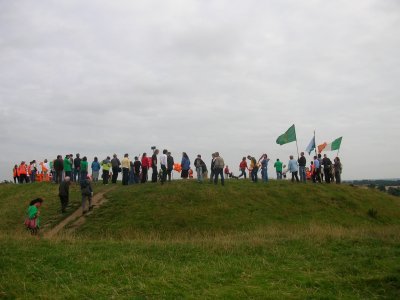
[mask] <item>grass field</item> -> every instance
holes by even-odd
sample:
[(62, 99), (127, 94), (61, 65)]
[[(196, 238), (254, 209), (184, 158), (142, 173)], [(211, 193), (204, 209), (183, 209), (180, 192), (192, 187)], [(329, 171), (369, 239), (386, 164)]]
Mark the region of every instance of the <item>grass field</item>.
[[(78, 299), (160, 299), (213, 299), (217, 298), (258, 299), (338, 299), (398, 299), (400, 294), (400, 199), (374, 190), (367, 190), (349, 186), (298, 184), (272, 181), (267, 184), (253, 184), (247, 181), (232, 181), (223, 186), (178, 181), (163, 186), (150, 184), (124, 187), (120, 186), (107, 194), (108, 201), (86, 218), (86, 222), (73, 230), (68, 228), (55, 239), (33, 239), (21, 228), (27, 203), (34, 196), (44, 195), (46, 202), (42, 209), (44, 230), (48, 230), (61, 220), (56, 186), (47, 184), (18, 186), (0, 185), (0, 298)], [(75, 209), (79, 206), (79, 191), (74, 186), (71, 199)], [(367, 214), (370, 209), (378, 211), (375, 218)], [(97, 192), (109, 187), (95, 186)]]

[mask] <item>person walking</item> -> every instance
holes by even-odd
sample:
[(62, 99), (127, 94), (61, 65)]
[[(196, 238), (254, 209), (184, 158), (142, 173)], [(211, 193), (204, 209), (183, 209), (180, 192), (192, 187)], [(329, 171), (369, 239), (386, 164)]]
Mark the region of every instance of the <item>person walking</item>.
[(246, 176), (246, 169), (248, 169), (246, 158), (247, 157), (243, 157), (241, 162), (239, 166), (239, 171), (240, 169), (241, 173), (238, 177), (239, 178), (243, 176), (244, 176), (244, 179), (248, 178)]
[(88, 165), (87, 158), (88, 157), (84, 156), (81, 161), (80, 170), (80, 177), (81, 181), (87, 178), (88, 174)]
[(279, 159), (279, 157), (274, 164), (274, 168), (276, 169), (277, 180), (282, 180), (282, 176), (283, 164)]
[(247, 157), (250, 161), (251, 176), (252, 182), (258, 183), (258, 167), (257, 162), (255, 158), (249, 155)]
[(304, 155), (304, 152), (301, 152), (300, 157), (299, 159), (298, 157), (298, 162), (300, 177), (300, 182), (302, 182), (306, 183), (306, 159)]
[(20, 183), (20, 177), (18, 165), (16, 164), (13, 169), (13, 176), (14, 184), (17, 184), (17, 182)]
[(142, 165), (137, 156), (135, 156), (135, 160), (133, 164), (134, 174), (134, 183), (138, 184), (140, 181), (140, 177), (141, 167)]
[(40, 212), (39, 208), (42, 206), (43, 200), (42, 198), (36, 198), (30, 202), (27, 212), (27, 217), (25, 221), (25, 225), (27, 229), (31, 232), (32, 235), (38, 235), (40, 228)]
[(186, 152), (183, 152), (182, 155), (181, 165), (182, 169), (181, 174), (181, 178), (186, 179), (189, 177), (190, 161), (190, 160)]
[(263, 154), (259, 160), (259, 164), (261, 160), (261, 170), (262, 178), (264, 182), (268, 182), (268, 163), (270, 159), (268, 158), (267, 154)]
[(81, 154), (77, 153), (75, 159), (73, 161), (74, 166), (73, 175), (72, 181), (75, 182), (80, 182), (80, 170), (81, 160), (80, 155)]
[(331, 178), (331, 171), (332, 163), (330, 159), (328, 158), (326, 154), (324, 154), (324, 158), (322, 160), (322, 164), (325, 177), (325, 182), (328, 184), (330, 184)]
[(334, 160), (334, 173), (336, 184), (340, 184), (341, 182), (342, 165), (339, 157), (336, 157)]
[(129, 183), (129, 178), (130, 162), (128, 153), (127, 152), (124, 156), (124, 157), (121, 162), (122, 172), (122, 185), (128, 185)]
[(111, 160), (112, 170), (112, 182), (114, 185), (117, 181), (119, 172), (121, 172), (121, 167), (120, 169), (121, 164), (119, 159), (118, 158), (116, 154), (113, 154), (113, 159)]
[(99, 174), (99, 173), (101, 166), (99, 162), (97, 157), (94, 157), (94, 160), (91, 165), (92, 174), (92, 178), (93, 182), (98, 182)]
[(152, 182), (155, 183), (158, 181), (158, 164), (157, 155), (159, 154), (159, 150), (157, 149), (155, 149), (151, 158), (152, 176)]
[(295, 177), (296, 178), (296, 182), (299, 182), (298, 173), (298, 165), (297, 161), (293, 158), (293, 155), (290, 155), (290, 159), (288, 163), (288, 171), (292, 173), (292, 177), (291, 181), (294, 182)]
[(174, 165), (174, 159), (171, 155), (171, 152), (168, 152), (167, 155), (167, 171), (168, 181), (171, 182), (172, 173)]
[[(87, 213), (89, 211), (85, 209), (86, 205), (86, 198), (88, 199), (89, 205), (89, 210), (90, 212), (93, 208), (92, 204), (93, 190), (90, 181), (89, 177), (81, 178), (80, 187), (81, 188), (82, 202), (82, 213), (83, 215)], [(81, 176), (82, 176), (83, 173), (81, 173)]]
[(64, 174), (65, 176), (63, 177), (70, 177), (71, 179), (72, 175), (72, 165), (70, 160), (70, 156), (68, 155), (66, 155), (63, 162), (63, 166), (65, 174)]
[(69, 202), (69, 193), (70, 181), (70, 177), (68, 176), (66, 176), (59, 186), (59, 196), (61, 204), (61, 213), (65, 213)]
[(194, 165), (196, 169), (197, 179), (198, 182), (201, 183), (203, 182), (203, 169), (204, 161), (202, 159), (200, 154), (198, 154), (197, 157), (194, 162)]
[(102, 171), (103, 169), (102, 174), (103, 184), (106, 185), (109, 183), (110, 171), (111, 167), (112, 168), (109, 155), (108, 157), (101, 162)]
[(224, 176), (223, 172), (225, 164), (223, 159), (224, 158), (220, 157), (219, 152), (216, 152), (215, 155), (214, 174), (214, 184), (217, 185), (218, 183), (218, 176), (222, 177), (221, 178), (221, 183), (223, 187), (224, 185)]

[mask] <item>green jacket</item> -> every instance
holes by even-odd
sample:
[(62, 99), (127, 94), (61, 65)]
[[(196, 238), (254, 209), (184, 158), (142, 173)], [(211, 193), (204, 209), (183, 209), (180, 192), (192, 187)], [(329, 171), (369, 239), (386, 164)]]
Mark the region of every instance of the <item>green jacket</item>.
[(63, 164), (64, 168), (64, 171), (68, 172), (69, 170), (69, 172), (72, 171), (72, 165), (71, 161), (67, 158), (64, 158)]
[(35, 205), (31, 205), (30, 207), (29, 205), (28, 211), (28, 215), (29, 219), (35, 219), (36, 217), (36, 223), (37, 227), (40, 227), (40, 219), (37, 215), (38, 211), (38, 209)]
[(275, 166), (277, 172), (282, 172), (282, 167), (283, 163), (280, 161), (276, 161), (274, 165), (274, 168)]
[(80, 167), (81, 173), (82, 171), (87, 172), (88, 170), (88, 162), (86, 161), (81, 161)]

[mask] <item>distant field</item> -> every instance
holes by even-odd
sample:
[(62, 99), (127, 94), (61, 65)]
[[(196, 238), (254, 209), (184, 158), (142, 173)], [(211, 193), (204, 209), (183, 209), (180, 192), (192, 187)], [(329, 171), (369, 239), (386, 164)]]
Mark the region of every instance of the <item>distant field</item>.
[[(210, 299), (221, 298), (280, 299), (284, 298), (299, 299), (310, 298), (397, 299), (400, 294), (400, 199), (375, 190), (367, 190), (349, 186), (300, 184), (272, 181), (267, 184), (253, 184), (247, 181), (229, 181), (225, 187), (181, 181), (163, 186), (150, 184), (124, 187), (120, 186), (107, 194), (108, 201), (87, 218), (79, 228), (66, 228), (57, 238), (50, 240), (34, 240), (22, 228), (23, 214), (30, 199), (43, 194), (46, 199), (42, 212), (46, 232), (61, 220), (56, 186), (47, 184), (18, 186), (0, 185), (0, 298), (89, 299), (129, 298)], [(74, 186), (72, 196), (73, 207), (78, 208), (80, 200), (78, 189)], [(377, 211), (376, 219), (367, 213), (371, 208)], [(102, 191), (108, 187), (96, 186), (96, 191)]]

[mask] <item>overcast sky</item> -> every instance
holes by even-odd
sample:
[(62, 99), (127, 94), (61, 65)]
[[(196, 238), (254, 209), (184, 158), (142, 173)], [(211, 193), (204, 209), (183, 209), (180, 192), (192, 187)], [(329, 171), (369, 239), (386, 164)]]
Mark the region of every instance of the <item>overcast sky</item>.
[[(274, 161), (278, 157), (286, 163), (290, 154), (296, 155), (296, 143), (278, 146), (275, 139), (292, 125), (296, 125), (299, 150), (304, 150), (316, 129), (317, 143), (329, 142), (343, 135), (340, 153), (344, 179), (400, 177), (400, 161), (398, 154), (400, 147), (400, 0), (322, 1), (315, 0), (267, 1), (189, 1), (98, 1), (0, 1), (0, 180), (11, 179), (13, 163), (54, 158), (57, 154), (80, 153), (91, 159), (96, 155), (101, 159), (115, 152), (121, 156), (126, 152), (132, 156), (149, 151), (152, 145), (171, 150), (175, 159), (181, 159), (181, 151), (187, 151), (192, 161), (199, 152), (209, 165), (211, 152), (219, 151), (234, 173), (238, 173), (238, 165), (242, 157), (249, 154), (259, 157), (264, 152)], [(274, 169), (270, 163), (269, 174), (274, 177)], [(328, 153), (332, 159), (336, 153)]]

